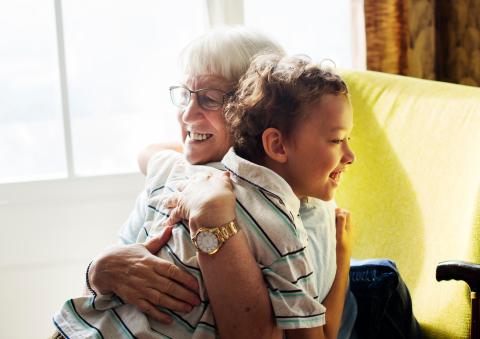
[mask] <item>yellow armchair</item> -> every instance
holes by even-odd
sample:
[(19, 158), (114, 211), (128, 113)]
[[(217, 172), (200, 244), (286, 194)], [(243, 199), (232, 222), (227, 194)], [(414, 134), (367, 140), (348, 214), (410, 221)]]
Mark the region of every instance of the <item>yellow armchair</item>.
[[(355, 126), (352, 137), (352, 146), (357, 156), (356, 162), (346, 175), (338, 195), (338, 205), (351, 210), (356, 226), (356, 241), (353, 255), (357, 258), (383, 257), (394, 259), (411, 292), (415, 314), (426, 338), (468, 338), (470, 334), (471, 311), (470, 290), (466, 284), (453, 281), (436, 282), (436, 268), (438, 263), (447, 260), (458, 260), (480, 263), (480, 89), (476, 88), (374, 72), (344, 71), (342, 75), (348, 84), (353, 105)], [(455, 279), (459, 276), (441, 266), (438, 278)], [(468, 276), (478, 283), (480, 279), (477, 266)]]

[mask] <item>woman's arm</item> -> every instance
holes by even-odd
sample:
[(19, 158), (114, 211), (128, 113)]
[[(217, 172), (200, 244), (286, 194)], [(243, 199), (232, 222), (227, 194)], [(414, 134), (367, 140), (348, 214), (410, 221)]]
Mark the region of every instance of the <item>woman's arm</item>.
[[(269, 295), (261, 272), (251, 252), (244, 234), (240, 231), (223, 245), (218, 252), (213, 255), (198, 253), (197, 256), (220, 335), (224, 338), (282, 338), (283, 332), (277, 328), (273, 318)], [(172, 197), (165, 202), (166, 207), (174, 208), (167, 223), (172, 225), (181, 219), (189, 219), (189, 224), (192, 233), (202, 226), (216, 226), (227, 223), (235, 218), (235, 196), (228, 176), (219, 177), (214, 176), (195, 180), (194, 190), (186, 190), (180, 194)]]
[(244, 234), (240, 232), (235, 236), (228, 240), (218, 253), (212, 256), (200, 253), (198, 255), (199, 263), (220, 334), (222, 338), (282, 338), (282, 331), (277, 328), (273, 318), (269, 295), (260, 270), (250, 251)]

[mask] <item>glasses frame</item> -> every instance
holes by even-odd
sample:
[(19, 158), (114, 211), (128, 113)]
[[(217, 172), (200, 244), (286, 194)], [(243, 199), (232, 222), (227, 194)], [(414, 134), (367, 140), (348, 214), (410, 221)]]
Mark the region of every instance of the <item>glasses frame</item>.
[[(222, 107), (225, 103), (225, 99), (230, 96), (233, 95), (233, 91), (229, 92), (226, 92), (222, 90), (214, 88), (204, 88), (196, 90), (192, 90), (187, 87), (182, 85), (169, 86), (170, 97), (173, 104), (177, 107), (183, 109), (189, 105), (191, 101), (192, 94), (197, 94), (197, 99), (198, 105), (202, 108), (206, 110), (213, 111), (218, 109)], [(198, 100), (199, 96), (198, 92), (207, 91), (210, 90), (217, 91), (222, 93), (222, 103), (218, 102), (218, 107), (212, 108), (205, 107), (201, 100)], [(178, 88), (182, 88), (189, 92), (188, 102), (184, 105), (179, 105), (175, 103), (174, 97), (172, 91)]]

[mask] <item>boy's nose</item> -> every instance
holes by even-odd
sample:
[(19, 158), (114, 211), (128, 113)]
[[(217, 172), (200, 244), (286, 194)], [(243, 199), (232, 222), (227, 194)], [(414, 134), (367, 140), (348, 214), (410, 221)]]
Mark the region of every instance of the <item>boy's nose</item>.
[(344, 159), (344, 163), (348, 164), (352, 164), (355, 160), (355, 155), (353, 151), (347, 143), (345, 144)]

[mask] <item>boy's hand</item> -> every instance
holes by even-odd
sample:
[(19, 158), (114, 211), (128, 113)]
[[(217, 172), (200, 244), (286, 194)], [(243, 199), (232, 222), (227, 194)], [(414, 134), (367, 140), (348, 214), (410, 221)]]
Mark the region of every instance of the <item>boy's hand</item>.
[(337, 207), (336, 211), (336, 235), (337, 245), (336, 249), (337, 259), (337, 264), (348, 262), (350, 261), (351, 254), (353, 242), (353, 229), (351, 221), (351, 214), (347, 211)]

